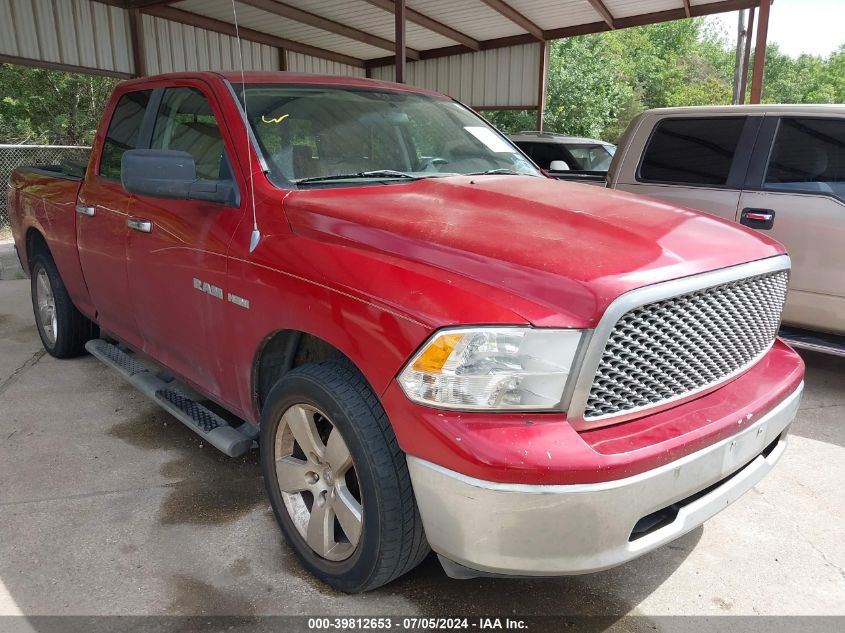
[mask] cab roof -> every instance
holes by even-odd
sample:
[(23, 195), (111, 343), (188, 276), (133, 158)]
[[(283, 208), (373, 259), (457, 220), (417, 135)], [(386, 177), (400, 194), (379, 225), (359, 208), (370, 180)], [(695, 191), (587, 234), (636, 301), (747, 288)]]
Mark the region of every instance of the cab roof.
[(191, 78), (202, 78), (208, 81), (218, 81), (222, 79), (234, 84), (244, 82), (248, 84), (274, 84), (342, 86), (368, 88), (419, 94), (445, 99), (450, 98), (438, 92), (410, 85), (351, 76), (325, 75), (289, 72), (285, 71), (246, 71), (242, 73), (238, 71), (194, 71), (190, 72), (169, 73), (147, 76), (136, 79), (129, 80), (124, 84), (145, 83), (154, 83), (158, 80), (169, 80)]

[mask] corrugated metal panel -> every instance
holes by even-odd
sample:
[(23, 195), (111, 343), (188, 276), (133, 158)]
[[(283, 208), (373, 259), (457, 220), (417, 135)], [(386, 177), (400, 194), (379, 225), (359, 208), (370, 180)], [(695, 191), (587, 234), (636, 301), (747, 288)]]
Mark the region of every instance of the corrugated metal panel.
[[(236, 3), (238, 21), (241, 26), (323, 49), (340, 53), (360, 59), (377, 58), (389, 53), (385, 50), (275, 15), (241, 3)], [(233, 23), (232, 0), (186, 0), (173, 4), (175, 8), (199, 14), (230, 23)], [(370, 4), (371, 11), (381, 11)]]
[(490, 7), (479, 0), (407, 0), (407, 6), (454, 28), (478, 40), (485, 40), (525, 33), (523, 29)]
[[(344, 0), (340, 3), (336, 0), (286, 0), (286, 4), (299, 8), (390, 41), (395, 39), (395, 26), (393, 13), (376, 7), (365, 0)], [(407, 45), (414, 49), (423, 50), (454, 45), (456, 42), (408, 21), (406, 25), (406, 35)], [(391, 51), (384, 51), (380, 55), (388, 55)]]
[(610, 13), (616, 18), (622, 18), (674, 9), (683, 9), (683, 3), (679, 1), (673, 2), (665, 0), (604, 0), (605, 5)]
[(288, 51), (287, 54), (287, 67), (288, 71), (305, 73), (365, 77), (365, 70), (362, 68), (324, 59)]
[[(540, 45), (529, 44), (520, 46), (503, 48), (410, 63), (407, 67), (408, 83), (442, 92), (474, 107), (492, 107), (533, 106), (537, 103), (539, 72)], [(387, 81), (395, 80), (394, 66), (377, 67), (372, 70), (372, 78)]]
[(0, 0), (0, 53), (32, 60), (70, 65), (123, 73), (133, 73), (130, 51), (128, 16), (124, 10), (101, 3), (88, 0)]
[(559, 0), (551, 4), (546, 0), (509, 0), (509, 4), (515, 9), (530, 20), (539, 25), (545, 30), (560, 28), (576, 25), (603, 21), (598, 12), (585, 0)]
[[(143, 15), (143, 27), (145, 39), (145, 58), (148, 74), (153, 74), (188, 70), (232, 70), (241, 68), (236, 38), (151, 16)], [(243, 67), (248, 70), (279, 70), (278, 50), (273, 47), (248, 41), (242, 39)]]

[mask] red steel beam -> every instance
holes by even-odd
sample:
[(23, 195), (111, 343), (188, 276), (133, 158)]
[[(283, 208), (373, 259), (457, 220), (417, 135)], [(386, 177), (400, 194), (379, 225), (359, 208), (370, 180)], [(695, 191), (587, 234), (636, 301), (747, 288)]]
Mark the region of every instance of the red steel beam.
[(481, 0), (486, 4), (512, 22), (516, 24), (536, 38), (537, 40), (544, 41), (545, 37), (542, 29), (512, 7), (502, 0)]
[(143, 17), (138, 9), (131, 9), (127, 11), (129, 20), (131, 54), (133, 62), (134, 74), (137, 78), (147, 75), (146, 66), (143, 25)]
[(405, 83), (406, 77), (406, 57), (405, 53), (406, 47), (406, 25), (405, 0), (396, 0), (394, 9), (395, 25), (395, 80), (399, 83)]
[(757, 29), (757, 35), (751, 88), (750, 103), (758, 105), (761, 101), (764, 78), (768, 29), (771, 0), (762, 0), (759, 9), (759, 17)]
[(754, 7), (749, 10), (749, 23), (747, 29), (744, 57), (744, 61), (741, 73), (740, 92), (740, 104), (745, 104), (747, 85), (751, 55), (752, 40), (754, 33), (755, 16), (756, 12)]
[[(479, 41), (447, 25), (406, 6), (405, 10), (406, 16), (406, 20), (454, 41), (472, 50), (480, 50), (480, 46)], [(364, 0), (367, 2), (388, 12), (393, 13), (394, 9), (394, 0)]]
[[(277, 16), (282, 17), (366, 44), (375, 47), (390, 51), (394, 50), (394, 42), (344, 24), (339, 23), (327, 18), (275, 0), (238, 0), (242, 3), (272, 14)], [(412, 49), (407, 49), (407, 57), (411, 59), (419, 59), (419, 52)]]
[(591, 5), (597, 13), (601, 16), (604, 21), (611, 29), (615, 29), (615, 22), (614, 18), (608, 9), (602, 1), (603, 0), (588, 0)]

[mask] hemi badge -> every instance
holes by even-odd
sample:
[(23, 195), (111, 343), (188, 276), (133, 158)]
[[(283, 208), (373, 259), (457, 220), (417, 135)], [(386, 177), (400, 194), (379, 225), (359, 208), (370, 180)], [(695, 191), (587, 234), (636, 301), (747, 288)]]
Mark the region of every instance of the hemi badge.
[(243, 298), (232, 293), (228, 293), (228, 301), (234, 304), (242, 307), (248, 309), (250, 308), (250, 304), (249, 300)]

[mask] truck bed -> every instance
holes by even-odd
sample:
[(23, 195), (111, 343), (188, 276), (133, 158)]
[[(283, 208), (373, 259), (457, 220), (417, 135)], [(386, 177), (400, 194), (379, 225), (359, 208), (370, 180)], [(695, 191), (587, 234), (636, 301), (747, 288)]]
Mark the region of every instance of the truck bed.
[(76, 283), (83, 284), (76, 241), (76, 203), (84, 172), (84, 166), (54, 165), (23, 166), (13, 171), (10, 178), (9, 205), (10, 224), (24, 269), (28, 272), (28, 264), (25, 249), (27, 236), (21, 234), (25, 218), (33, 218), (36, 226), (41, 227), (42, 233), (46, 237), (51, 254), (72, 296), (82, 296), (86, 294), (84, 287), (75, 288)]

